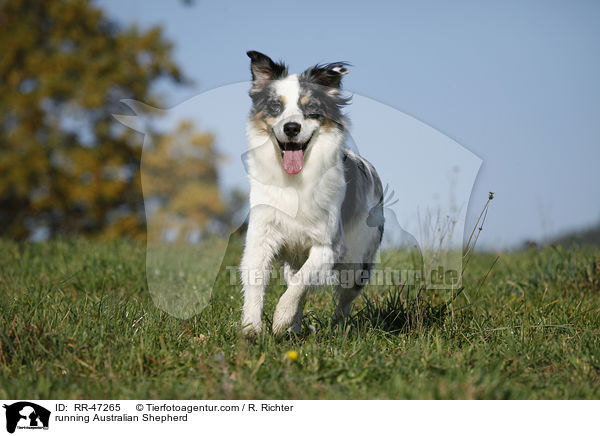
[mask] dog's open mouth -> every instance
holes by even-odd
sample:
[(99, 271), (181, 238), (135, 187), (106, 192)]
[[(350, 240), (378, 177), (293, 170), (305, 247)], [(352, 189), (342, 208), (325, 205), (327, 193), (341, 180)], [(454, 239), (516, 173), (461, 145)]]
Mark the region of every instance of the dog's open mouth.
[(283, 166), (284, 170), (289, 174), (297, 174), (302, 170), (304, 163), (304, 154), (312, 138), (312, 135), (305, 143), (291, 142), (282, 142), (277, 140), (282, 156)]

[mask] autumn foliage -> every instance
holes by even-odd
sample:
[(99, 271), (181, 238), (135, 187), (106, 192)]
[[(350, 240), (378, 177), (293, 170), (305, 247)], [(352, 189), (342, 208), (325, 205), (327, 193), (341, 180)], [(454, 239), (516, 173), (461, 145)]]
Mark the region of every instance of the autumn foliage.
[[(0, 163), (0, 234), (17, 239), (36, 238), (57, 235), (117, 236), (143, 237), (145, 226), (140, 180), (141, 136), (115, 120), (111, 115), (126, 110), (119, 101), (124, 98), (135, 99), (157, 107), (161, 103), (153, 91), (153, 85), (161, 78), (183, 85), (187, 81), (171, 58), (171, 46), (158, 27), (142, 30), (135, 27), (122, 28), (110, 19), (94, 4), (84, 0), (63, 1), (59, 0), (30, 1), (24, 0), (1, 0), (0, 6)], [(205, 197), (201, 201), (217, 212), (222, 212), (216, 184), (217, 174), (210, 161), (194, 161), (192, 171), (204, 166), (200, 184), (189, 184), (187, 195)], [(199, 148), (209, 150), (205, 155), (212, 156), (212, 137), (200, 135)], [(171, 199), (180, 202), (175, 208), (191, 207), (180, 199)], [(201, 224), (207, 219), (200, 214), (195, 214)], [(156, 168), (166, 163), (154, 162)]]

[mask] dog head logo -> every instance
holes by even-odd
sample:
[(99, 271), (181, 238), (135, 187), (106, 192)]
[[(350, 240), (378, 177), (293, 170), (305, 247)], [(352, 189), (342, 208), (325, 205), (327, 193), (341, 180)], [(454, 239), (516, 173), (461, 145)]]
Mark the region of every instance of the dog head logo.
[(51, 412), (43, 407), (34, 403), (22, 401), (23, 402), (17, 402), (10, 405), (4, 405), (6, 417), (6, 428), (9, 433), (14, 433), (16, 429), (48, 429), (50, 416)]
[[(279, 151), (279, 165), (292, 177), (309, 169), (309, 160), (317, 157), (310, 144), (320, 137), (343, 134), (346, 139), (345, 146), (359, 155), (359, 149), (376, 169), (385, 188), (380, 202), (374, 205), (364, 225), (375, 228), (386, 222), (381, 249), (414, 246), (420, 251), (428, 289), (460, 286), (455, 279), (452, 283), (429, 280), (441, 269), (444, 277), (459, 277), (462, 270), (462, 248), (468, 203), (482, 161), (467, 149), (431, 127), (394, 108), (353, 92), (350, 106), (351, 124), (347, 120), (343, 107), (349, 100), (339, 92), (341, 80), (349, 71), (343, 62), (312, 67), (289, 80), (285, 68), (253, 53), (252, 81), (232, 84), (204, 92), (168, 110), (157, 109), (133, 100), (122, 100), (136, 115), (114, 115), (122, 124), (144, 134), (141, 167), (141, 177), (148, 231), (146, 261), (148, 286), (155, 305), (174, 316), (185, 319), (198, 314), (207, 304), (227, 250), (230, 236), (193, 229), (194, 217), (181, 206), (190, 195), (214, 195), (190, 191), (189, 179), (197, 176), (191, 172), (175, 172), (158, 180), (155, 171), (156, 132), (172, 131), (184, 120), (195, 120), (203, 131), (211, 132), (216, 139), (216, 147), (228, 156), (240, 156), (242, 159), (225, 159), (218, 162), (219, 188), (241, 188), (250, 193), (248, 182), (281, 187), (279, 198), (250, 198), (249, 204), (244, 204), (233, 219), (233, 228), (243, 227), (250, 207), (274, 207), (291, 216), (296, 216), (300, 196), (292, 188), (282, 185), (269, 168), (249, 168), (261, 164), (262, 153)], [(161, 166), (171, 166), (165, 159), (195, 159), (199, 154), (192, 143), (174, 141), (169, 152), (165, 153)], [(157, 198), (164, 195), (180, 197), (171, 209), (157, 213)], [(160, 195), (156, 195), (156, 184), (161, 184)], [(315, 183), (323, 176), (316, 174)]]

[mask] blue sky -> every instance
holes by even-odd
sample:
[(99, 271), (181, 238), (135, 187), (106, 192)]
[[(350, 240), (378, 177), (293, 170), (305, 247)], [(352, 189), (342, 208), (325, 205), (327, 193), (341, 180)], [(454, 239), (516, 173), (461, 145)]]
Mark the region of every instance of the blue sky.
[[(393, 107), (423, 122), (466, 147), (483, 161), (467, 213), (469, 223), (477, 216), (490, 190), (496, 193), (480, 243), (489, 248), (507, 248), (526, 239), (540, 239), (600, 221), (600, 186), (597, 167), (600, 159), (600, 3), (592, 1), (418, 2), (259, 2), (197, 2), (189, 8), (179, 1), (98, 1), (111, 17), (125, 24), (136, 22), (143, 27), (160, 23), (174, 46), (174, 58), (196, 85), (184, 88), (161, 86), (168, 108), (208, 90), (249, 79), (247, 50), (255, 49), (286, 61), (294, 72), (318, 62), (345, 60), (354, 66), (345, 80), (346, 89)], [(369, 158), (369, 147), (361, 146), (361, 153)], [(378, 154), (373, 160), (386, 158)]]

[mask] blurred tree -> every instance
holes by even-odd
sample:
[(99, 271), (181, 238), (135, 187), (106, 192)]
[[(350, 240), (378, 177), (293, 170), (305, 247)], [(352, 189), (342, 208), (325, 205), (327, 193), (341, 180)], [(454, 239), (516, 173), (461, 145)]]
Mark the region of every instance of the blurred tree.
[(142, 167), (142, 180), (145, 198), (154, 210), (147, 231), (159, 234), (151, 234), (151, 239), (164, 238), (193, 241), (201, 237), (203, 232), (222, 233), (222, 226), (228, 224), (228, 210), (221, 198), (218, 184), (217, 163), (225, 158), (214, 150), (214, 137), (210, 134), (197, 132), (192, 122), (183, 121), (172, 133), (156, 136), (155, 142), (144, 151)]
[(48, 234), (143, 235), (144, 225), (139, 170), (141, 143), (139, 135), (113, 119), (111, 114), (123, 112), (120, 98), (132, 98), (157, 107), (160, 103), (150, 90), (158, 79), (169, 79), (177, 83), (186, 83), (180, 71), (171, 58), (171, 44), (166, 41), (159, 26), (142, 32), (135, 27), (123, 29), (108, 19), (100, 9), (87, 0), (0, 0), (0, 160), (0, 234), (20, 239), (41, 231)]

